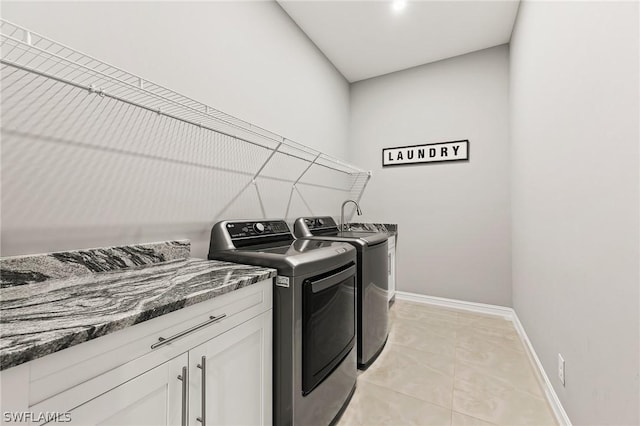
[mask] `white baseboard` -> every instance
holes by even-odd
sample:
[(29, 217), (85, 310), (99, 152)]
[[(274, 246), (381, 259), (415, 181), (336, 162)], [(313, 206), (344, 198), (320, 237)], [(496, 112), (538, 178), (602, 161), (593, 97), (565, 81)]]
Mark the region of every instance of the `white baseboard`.
[(558, 397), (536, 353), (530, 340), (515, 311), (513, 311), (512, 322), (522, 341), (524, 342), (530, 362), (532, 363), (536, 372), (544, 390), (547, 400), (553, 411), (559, 423), (564, 426), (571, 426), (571, 422)]
[(512, 308), (505, 307), (496, 305), (492, 305), (438, 297), (422, 295), (408, 292), (396, 291), (396, 298), (399, 300), (403, 300), (433, 305), (472, 312), (503, 317), (509, 319), (513, 317), (514, 312)]
[(551, 407), (558, 422), (564, 426), (572, 426), (571, 422), (556, 393), (516, 313), (512, 308), (495, 305), (485, 304), (445, 298), (429, 296), (406, 292), (396, 291), (395, 295), (397, 300), (404, 300), (471, 312), (489, 315), (498, 316), (512, 321), (516, 330), (524, 344), (530, 361), (537, 374), (537, 378), (544, 390), (548, 402)]

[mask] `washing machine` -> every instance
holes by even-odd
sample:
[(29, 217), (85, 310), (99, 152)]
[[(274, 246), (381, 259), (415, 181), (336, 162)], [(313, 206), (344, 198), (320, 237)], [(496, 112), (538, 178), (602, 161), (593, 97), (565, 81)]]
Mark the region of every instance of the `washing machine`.
[(386, 344), (389, 329), (388, 310), (388, 234), (381, 232), (340, 231), (332, 217), (304, 217), (296, 219), (294, 223), (294, 235), (298, 238), (312, 239), (318, 241), (350, 243), (357, 251), (357, 350), (358, 368), (363, 370), (369, 367), (376, 359)]
[(356, 347), (356, 248), (343, 242), (302, 239), (296, 240), (284, 220), (230, 220), (216, 223), (212, 229), (208, 258), (274, 268), (279, 272), (274, 282), (273, 362), (273, 405), (274, 425), (329, 425), (341, 415), (355, 390), (357, 370)]

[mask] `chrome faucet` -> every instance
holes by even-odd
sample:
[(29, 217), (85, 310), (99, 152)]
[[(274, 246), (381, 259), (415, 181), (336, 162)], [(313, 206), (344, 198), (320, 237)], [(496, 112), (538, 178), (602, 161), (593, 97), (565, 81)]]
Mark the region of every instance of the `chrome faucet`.
[(341, 209), (340, 228), (340, 232), (345, 231), (344, 218), (344, 211), (345, 205), (351, 202), (355, 204), (356, 208), (356, 211), (357, 215), (362, 215), (362, 212), (357, 202), (353, 200), (346, 200), (346, 201), (342, 203)]

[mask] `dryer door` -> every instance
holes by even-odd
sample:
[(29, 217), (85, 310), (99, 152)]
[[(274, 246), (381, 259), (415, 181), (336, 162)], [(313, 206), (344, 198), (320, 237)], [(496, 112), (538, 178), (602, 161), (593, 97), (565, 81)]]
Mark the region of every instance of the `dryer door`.
[(334, 367), (340, 363), (353, 347), (355, 342), (355, 288), (356, 268), (354, 262), (350, 263), (342, 267), (318, 276), (307, 279), (303, 282), (302, 325), (302, 365), (303, 381), (302, 385), (303, 395), (307, 395), (330, 374)]

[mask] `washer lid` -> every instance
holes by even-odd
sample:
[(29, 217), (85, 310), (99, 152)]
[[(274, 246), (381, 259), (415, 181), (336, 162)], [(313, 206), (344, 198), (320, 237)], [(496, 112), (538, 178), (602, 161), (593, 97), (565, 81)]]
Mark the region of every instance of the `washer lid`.
[(270, 245), (247, 247), (235, 251), (241, 250), (259, 253), (268, 253), (286, 256), (297, 256), (317, 250), (325, 250), (316, 254), (320, 256), (333, 256), (333, 252), (331, 250), (327, 251), (326, 248), (341, 248), (341, 245), (328, 241), (305, 239), (297, 239), (290, 244), (282, 245)]
[(302, 217), (297, 219), (294, 223), (294, 235), (299, 238), (302, 237), (308, 238), (314, 236), (316, 240), (320, 237), (329, 241), (343, 241), (348, 238), (351, 241), (355, 239), (359, 241), (363, 244), (374, 245), (388, 240), (390, 234), (383, 232), (359, 231), (340, 231), (333, 218), (328, 216), (320, 216), (316, 217)]
[(228, 250), (214, 251), (209, 253), (209, 259), (223, 260), (238, 263), (276, 268), (279, 275), (294, 276), (323, 273), (341, 266), (349, 262), (355, 262), (356, 256), (356, 250), (352, 245), (344, 242), (337, 242), (308, 239), (299, 239), (285, 245), (278, 245), (266, 244), (255, 246), (250, 246)]
[(335, 236), (338, 238), (347, 238), (360, 239), (371, 245), (377, 244), (388, 240), (389, 236), (387, 233), (381, 232), (354, 231), (342, 231)]

